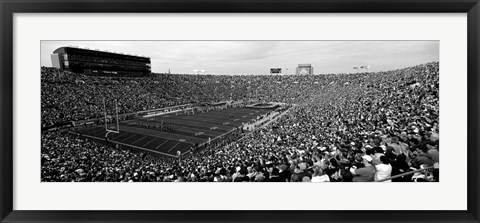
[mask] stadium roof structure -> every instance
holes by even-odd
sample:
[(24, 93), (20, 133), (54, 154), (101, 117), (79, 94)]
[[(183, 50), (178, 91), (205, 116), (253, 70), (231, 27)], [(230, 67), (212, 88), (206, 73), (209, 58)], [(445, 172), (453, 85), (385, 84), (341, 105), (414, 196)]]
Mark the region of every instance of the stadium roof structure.
[(78, 46), (72, 45), (67, 45), (69, 46), (61, 47), (57, 48), (54, 52), (55, 54), (57, 50), (68, 48), (82, 49), (85, 50), (101, 52), (106, 53), (113, 54), (117, 54), (129, 56), (144, 58), (149, 58), (148, 56), (137, 54), (128, 53), (124, 52), (112, 51), (101, 49), (95, 49), (87, 47)]
[(151, 73), (151, 61), (149, 57), (139, 55), (116, 52), (112, 52), (104, 50), (92, 49), (84, 47), (70, 46), (64, 46), (66, 47), (61, 47), (55, 50), (51, 56), (52, 62), (52, 66), (65, 70), (72, 71), (78, 73), (83, 73), (88, 75), (105, 76), (144, 76)]

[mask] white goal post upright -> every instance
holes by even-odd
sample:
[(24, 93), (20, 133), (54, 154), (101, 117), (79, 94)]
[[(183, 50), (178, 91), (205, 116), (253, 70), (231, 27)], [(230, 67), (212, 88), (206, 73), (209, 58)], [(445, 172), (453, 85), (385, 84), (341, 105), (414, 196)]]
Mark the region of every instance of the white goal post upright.
[(104, 97), (103, 101), (104, 107), (105, 124), (105, 128), (107, 133), (106, 136), (111, 132), (119, 134), (119, 126), (118, 109), (118, 102), (116, 98), (115, 100), (115, 104), (116, 126), (116, 130), (112, 130), (108, 128), (107, 114), (106, 107), (106, 101)]
[(107, 117), (106, 106), (106, 102), (104, 97), (103, 99), (104, 115), (105, 128), (107, 132), (108, 130), (108, 126)]

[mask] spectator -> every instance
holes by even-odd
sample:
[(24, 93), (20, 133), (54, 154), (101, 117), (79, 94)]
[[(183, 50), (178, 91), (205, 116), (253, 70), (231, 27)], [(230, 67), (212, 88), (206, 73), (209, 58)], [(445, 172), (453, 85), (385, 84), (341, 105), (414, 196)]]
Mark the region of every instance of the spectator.
[(384, 180), (383, 183), (384, 182), (393, 182), (390, 180), (385, 180), (386, 179), (391, 177), (392, 167), (389, 160), (386, 156), (381, 156), (380, 159), (380, 163), (374, 166), (376, 171), (375, 174), (375, 181), (380, 181)]
[[(406, 161), (406, 155), (402, 153), (397, 156), (395, 160), (392, 164), (392, 171), (391, 175), (394, 176), (409, 172), (410, 167)], [(411, 176), (405, 176), (401, 177), (392, 179), (392, 182), (408, 182), (410, 177)]]
[(321, 170), (320, 166), (314, 166), (314, 172), (312, 177), (311, 182), (330, 182), (328, 175), (324, 174), (322, 168)]
[(374, 181), (375, 169), (373, 165), (371, 164), (372, 160), (373, 160), (371, 156), (366, 155), (362, 156), (363, 160), (364, 167), (358, 169), (354, 167), (351, 168), (350, 171), (354, 176), (353, 178), (353, 182), (370, 182)]
[[(136, 118), (132, 113), (175, 105), (191, 103), (195, 106), (228, 99), (250, 101), (274, 101), (293, 104), (284, 116), (252, 133), (246, 132), (233, 140), (227, 139), (222, 142), (183, 156), (181, 160), (140, 153), (100, 143), (61, 131), (42, 131), (42, 181), (66, 182), (75, 181), (129, 182), (146, 181), (169, 182), (225, 182), (244, 181), (267, 182), (272, 180), (300, 182), (304, 180), (315, 182), (327, 178), (332, 182), (347, 181), (373, 181), (376, 174), (374, 165), (391, 165), (391, 176), (407, 172), (412, 168), (432, 165), (439, 161), (438, 147), (439, 93), (438, 61), (393, 71), (370, 73), (347, 74), (264, 76), (259, 75), (229, 76), (155, 74), (155, 77), (134, 78), (122, 77), (96, 77), (70, 73), (51, 68), (42, 68), (42, 128), (66, 122), (75, 122), (93, 119), (103, 119), (103, 97), (108, 101), (118, 100), (122, 118)], [(412, 176), (408, 175), (391, 181), (412, 181)], [(424, 180), (433, 180), (425, 176)]]
[(429, 154), (428, 153), (428, 149), (426, 145), (424, 144), (420, 144), (416, 149), (414, 152), (414, 158), (411, 162), (413, 168), (419, 169), (421, 165), (425, 165), (426, 167), (433, 166), (434, 163), (431, 155)]

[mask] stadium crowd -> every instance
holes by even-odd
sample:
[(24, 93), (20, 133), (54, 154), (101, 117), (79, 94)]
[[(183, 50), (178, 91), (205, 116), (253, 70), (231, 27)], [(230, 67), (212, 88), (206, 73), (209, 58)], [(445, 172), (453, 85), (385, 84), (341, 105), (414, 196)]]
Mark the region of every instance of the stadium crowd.
[[(309, 97), (305, 92), (316, 92), (320, 82), (324, 83), (327, 77), (317, 76), (241, 75), (187, 75), (165, 74), (154, 74), (150, 77), (135, 78), (123, 77), (108, 77), (90, 76), (62, 71), (55, 68), (41, 67), (41, 89), (42, 127), (50, 126), (59, 123), (103, 117), (104, 113), (104, 99), (106, 103), (106, 110), (108, 114), (114, 115), (114, 100), (118, 100), (119, 114), (127, 114), (135, 112), (191, 103), (195, 105), (229, 100), (248, 100), (279, 101), (289, 103), (297, 103)], [(335, 79), (335, 75), (328, 75), (330, 79)]]
[[(304, 182), (439, 181), (439, 87), (438, 62), (385, 72), (294, 76), (238, 76), (174, 75), (160, 74), (156, 77), (138, 78), (105, 78), (63, 73), (54, 69), (42, 68), (42, 126), (58, 122), (85, 119), (102, 115), (99, 105), (103, 95), (119, 99), (124, 113), (183, 103), (209, 101), (252, 99), (290, 103), (296, 103), (289, 112), (275, 122), (242, 136), (242, 138), (184, 155), (179, 158), (160, 157), (104, 144), (63, 132), (51, 131), (42, 133), (42, 181), (126, 181), (188, 182), (193, 181), (214, 182)], [(408, 172), (416, 169), (416, 173), (392, 179), (388, 177)]]

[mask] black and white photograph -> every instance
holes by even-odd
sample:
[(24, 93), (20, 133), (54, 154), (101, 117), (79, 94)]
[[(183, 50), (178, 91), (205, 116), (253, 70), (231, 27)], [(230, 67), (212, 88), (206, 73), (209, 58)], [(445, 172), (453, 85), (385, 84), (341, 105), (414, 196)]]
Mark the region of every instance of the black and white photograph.
[(188, 182), (314, 183), (319, 182), (401, 182), (406, 183), (439, 182), (439, 104), (440, 40), (307, 41), (245, 40), (176, 41), (172, 40), (93, 41), (41, 40), (40, 44), (41, 90), (41, 182), (157, 182), (161, 183)]

